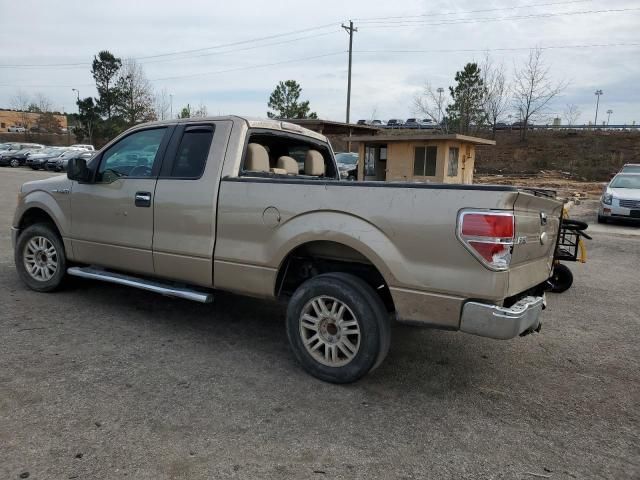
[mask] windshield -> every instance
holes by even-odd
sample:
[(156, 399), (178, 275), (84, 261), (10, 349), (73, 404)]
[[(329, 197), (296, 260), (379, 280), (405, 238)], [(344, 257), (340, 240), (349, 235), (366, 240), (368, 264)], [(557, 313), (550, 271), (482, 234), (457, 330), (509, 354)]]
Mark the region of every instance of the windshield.
[(619, 175), (614, 178), (610, 185), (610, 188), (619, 188), (636, 189), (640, 189), (640, 175)]
[(357, 165), (358, 159), (358, 154), (352, 153), (338, 153), (335, 157), (337, 163), (342, 164)]
[(0, 151), (4, 150), (8, 150), (9, 149), (11, 145), (9, 144), (0, 144)]
[(621, 171), (624, 173), (640, 173), (640, 165), (627, 165), (626, 167), (625, 165)]

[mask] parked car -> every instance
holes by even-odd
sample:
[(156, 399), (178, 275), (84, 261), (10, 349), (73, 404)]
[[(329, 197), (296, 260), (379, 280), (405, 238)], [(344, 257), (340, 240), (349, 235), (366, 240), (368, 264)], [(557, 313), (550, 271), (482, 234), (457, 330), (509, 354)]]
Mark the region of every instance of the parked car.
[(35, 144), (23, 143), (20, 150), (13, 150), (9, 152), (4, 155), (0, 156), (0, 165), (4, 166), (9, 165), (12, 167), (17, 167), (25, 165), (26, 160), (31, 153), (37, 152), (44, 148), (44, 146), (39, 144)]
[(417, 118), (408, 118), (404, 124), (405, 128), (420, 128), (421, 126), (421, 121)]
[(22, 133), (26, 132), (26, 129), (24, 127), (18, 126), (12, 126), (8, 128), (8, 132), (18, 133)]
[(366, 125), (368, 124), (367, 120), (364, 120), (360, 119), (362, 120), (358, 120), (356, 124), (359, 125)]
[(25, 164), (35, 170), (42, 169), (46, 168), (46, 163), (51, 159), (60, 157), (67, 149), (63, 147), (50, 147), (42, 150), (37, 153), (31, 153), (27, 158)]
[(382, 121), (377, 119), (375, 119), (370, 122), (371, 127), (372, 126), (383, 126), (386, 124)]
[(45, 165), (45, 169), (49, 171), (55, 171), (57, 172), (66, 171), (67, 165), (69, 160), (73, 158), (82, 158), (88, 161), (96, 153), (94, 152), (80, 149), (76, 150), (66, 150), (62, 155), (48, 159)]
[(437, 127), (437, 123), (430, 118), (425, 118), (420, 121), (420, 128), (425, 128), (430, 129), (435, 128)]
[(87, 144), (74, 144), (69, 147), (71, 148), (78, 148), (86, 150), (95, 151), (95, 149), (93, 145)]
[(506, 123), (502, 122), (497, 122), (494, 127), (496, 131), (497, 130), (504, 130), (509, 128), (509, 127)]
[[(510, 186), (361, 182), (342, 182), (327, 137), (288, 122), (228, 116), (136, 125), (109, 143), (89, 162), (81, 158), (69, 159), (67, 175), (25, 183), (21, 188), (12, 226), (16, 268), (23, 282), (34, 291), (48, 292), (60, 287), (66, 275), (115, 283), (200, 302), (211, 302), (216, 290), (288, 301), (286, 328), (292, 352), (307, 372), (325, 381), (344, 383), (357, 380), (381, 364), (389, 350), (391, 319), (500, 339), (513, 338), (540, 330), (546, 283), (550, 276), (563, 203)], [(306, 151), (302, 173), (292, 153)], [(157, 152), (142, 159), (137, 153), (147, 149)]]
[(29, 131), (33, 133), (49, 133), (49, 132), (46, 128), (37, 126), (32, 126), (34, 127), (30, 127)]
[(345, 152), (338, 152), (340, 153), (335, 153), (335, 157), (341, 179), (355, 180), (357, 177), (357, 168), (359, 155), (357, 153)]
[(628, 163), (623, 166), (619, 173), (640, 173), (640, 164), (638, 163)]
[(10, 152), (14, 152), (18, 150), (22, 149), (22, 144), (17, 142), (7, 142), (0, 144), (0, 156), (4, 156)]
[(600, 200), (600, 204), (598, 214), (598, 223), (605, 223), (610, 220), (619, 219), (629, 219), (640, 220), (640, 173), (618, 173), (606, 187)]
[(387, 127), (394, 128), (398, 128), (402, 126), (403, 126), (403, 121), (400, 119), (389, 119), (387, 122)]

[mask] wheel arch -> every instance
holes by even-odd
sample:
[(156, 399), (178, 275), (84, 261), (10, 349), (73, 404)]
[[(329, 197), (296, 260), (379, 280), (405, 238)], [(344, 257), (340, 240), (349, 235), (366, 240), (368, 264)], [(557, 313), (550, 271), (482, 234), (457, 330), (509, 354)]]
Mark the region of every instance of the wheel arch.
[(353, 241), (317, 239), (308, 239), (294, 245), (281, 260), (277, 272), (274, 295), (279, 298), (288, 297), (303, 283), (307, 280), (321, 274), (339, 272), (347, 273), (357, 276), (369, 284), (380, 297), (389, 311), (394, 311), (395, 307), (389, 288), (389, 279), (391, 275), (386, 266), (377, 255), (371, 255), (367, 248), (359, 248)]

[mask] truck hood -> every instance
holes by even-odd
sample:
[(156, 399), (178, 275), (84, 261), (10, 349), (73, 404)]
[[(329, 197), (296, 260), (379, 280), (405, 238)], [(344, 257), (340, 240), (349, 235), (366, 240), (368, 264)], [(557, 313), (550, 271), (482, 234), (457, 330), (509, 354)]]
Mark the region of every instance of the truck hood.
[(626, 188), (608, 188), (606, 192), (612, 194), (616, 198), (621, 199), (636, 200), (640, 200), (640, 189)]
[(71, 189), (72, 181), (68, 179), (66, 175), (61, 175), (50, 178), (27, 182), (22, 185), (21, 190), (22, 195), (38, 190), (48, 192), (58, 189)]

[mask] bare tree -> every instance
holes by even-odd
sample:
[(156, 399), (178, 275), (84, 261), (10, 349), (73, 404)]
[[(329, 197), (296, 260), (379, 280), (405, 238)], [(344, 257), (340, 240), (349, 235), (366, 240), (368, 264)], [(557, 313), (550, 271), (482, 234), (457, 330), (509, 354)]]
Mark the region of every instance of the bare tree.
[(579, 119), (582, 113), (579, 109), (577, 105), (573, 104), (567, 104), (564, 110), (563, 115), (564, 119), (566, 120), (569, 126), (575, 125)]
[(160, 120), (164, 120), (169, 118), (170, 104), (170, 97), (165, 87), (155, 94), (155, 100), (154, 104), (155, 116)]
[(207, 107), (201, 101), (199, 105), (197, 108), (192, 114), (193, 117), (198, 117), (202, 118), (207, 116), (208, 114)]
[(441, 89), (434, 90), (430, 83), (427, 83), (424, 87), (423, 92), (415, 96), (414, 101), (413, 108), (415, 112), (420, 114), (426, 118), (430, 118), (444, 133), (448, 133), (447, 123), (443, 117), (445, 111), (448, 105), (447, 98), (441, 94), (445, 91)]
[(154, 108), (154, 99), (153, 90), (150, 82), (147, 78), (141, 65), (137, 63), (134, 59), (127, 59), (123, 63), (117, 85), (119, 90), (120, 97), (115, 109), (117, 113), (123, 117), (126, 123), (130, 126), (139, 123), (156, 119)]
[(550, 68), (544, 64), (541, 49), (534, 49), (529, 52), (528, 59), (519, 67), (514, 69), (513, 102), (522, 123), (520, 130), (521, 140), (526, 139), (529, 121), (543, 113), (551, 100), (564, 90), (567, 84), (564, 80), (555, 84), (551, 79), (549, 73)]
[(20, 126), (24, 127), (28, 131), (31, 125), (30, 116), (28, 111), (30, 103), (30, 98), (28, 94), (22, 90), (18, 90), (12, 97), (10, 102), (11, 106), (14, 110), (18, 111), (18, 115), (20, 119)]
[(44, 94), (39, 92), (34, 96), (34, 102), (37, 107), (38, 111), (41, 113), (51, 112), (53, 109), (52, 105), (52, 101)]
[(491, 59), (489, 54), (487, 53), (481, 68), (483, 77), (484, 85), (486, 89), (485, 94), (485, 98), (483, 104), (486, 116), (492, 127), (492, 134), (495, 139), (496, 124), (500, 118), (505, 112), (509, 104), (510, 87), (506, 81), (504, 64), (495, 65)]

